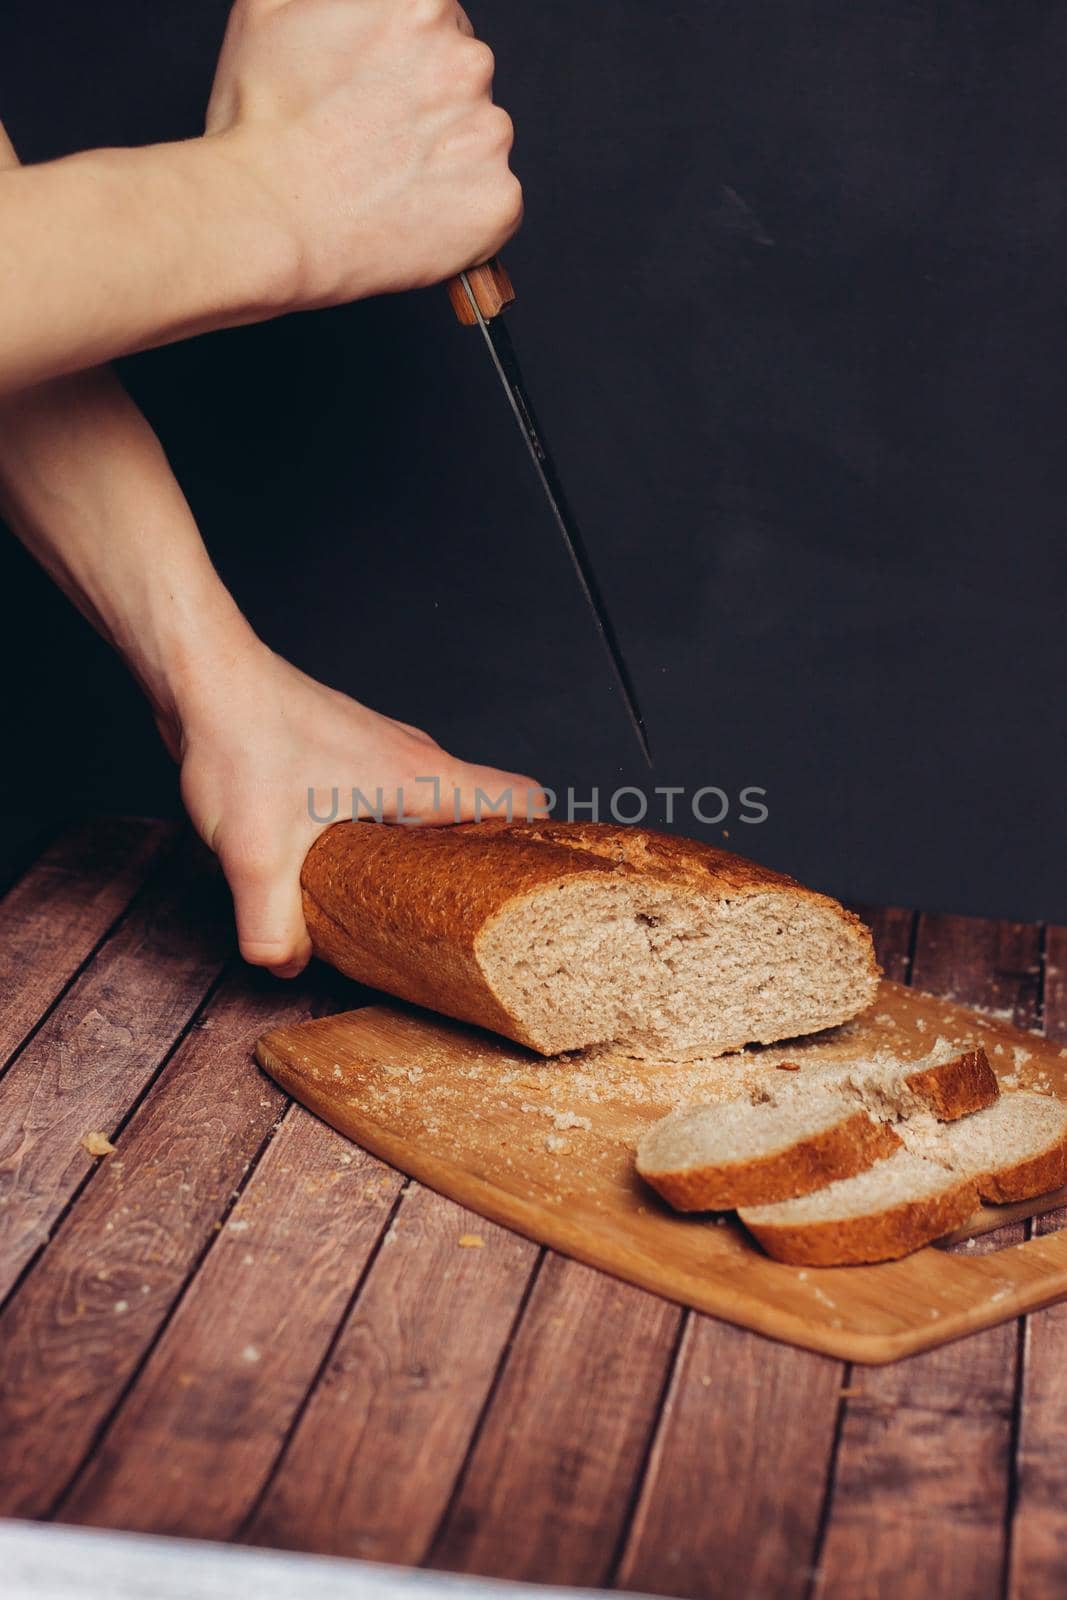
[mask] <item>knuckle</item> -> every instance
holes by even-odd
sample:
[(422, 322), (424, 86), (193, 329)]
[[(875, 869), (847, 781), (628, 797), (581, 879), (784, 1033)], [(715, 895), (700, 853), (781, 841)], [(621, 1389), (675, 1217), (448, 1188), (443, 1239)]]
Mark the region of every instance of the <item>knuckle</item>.
[(475, 38), (463, 39), (463, 57), (470, 82), (478, 89), (487, 89), (492, 82), (495, 70), (495, 57), (491, 48), (481, 40)]
[(491, 136), (495, 144), (506, 151), (510, 150), (513, 146), (515, 133), (513, 120), (506, 110), (498, 106), (492, 106), (491, 111), (491, 119), (490, 128)]
[(407, 0), (407, 8), (409, 17), (413, 25), (431, 27), (440, 25), (446, 18), (451, 19), (455, 13), (454, 0)]
[(281, 855), (273, 850), (243, 841), (222, 851), (220, 857), (227, 879), (231, 885), (260, 886), (272, 883), (284, 874), (287, 866)]
[(524, 202), (522, 184), (510, 171), (501, 196), (502, 223), (508, 229), (509, 235), (515, 231), (521, 223), (524, 212)]

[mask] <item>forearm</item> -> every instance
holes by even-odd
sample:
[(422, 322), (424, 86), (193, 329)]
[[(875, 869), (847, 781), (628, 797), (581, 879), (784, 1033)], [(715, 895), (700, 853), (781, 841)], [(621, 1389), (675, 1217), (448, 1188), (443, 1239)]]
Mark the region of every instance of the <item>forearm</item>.
[(0, 402), (0, 508), (16, 533), (80, 610), (120, 653), (150, 698), (165, 737), (174, 750), (184, 701), (203, 694), (226, 673), (235, 656), (255, 646), (254, 636), (213, 568), (191, 512), (151, 429), (110, 372), (96, 372), (47, 384)]
[(229, 19), (200, 139), (128, 150), (97, 150), (31, 168), (0, 172), (0, 393), (101, 364), (119, 354), (291, 309), (317, 307), (435, 283), (496, 252), (522, 218), (521, 188), (509, 168), (511, 120), (491, 99), (492, 53), (470, 36), (470, 24), (454, 0), (359, 0), (236, 0)]
[(255, 320), (285, 308), (295, 274), (294, 247), (277, 222), (271, 197), (258, 187), (254, 171), (240, 159), (238, 136), (223, 134), (170, 145), (90, 152), (47, 164), (0, 171), (0, 392), (9, 392), (57, 375), (95, 366), (115, 356), (223, 326)]

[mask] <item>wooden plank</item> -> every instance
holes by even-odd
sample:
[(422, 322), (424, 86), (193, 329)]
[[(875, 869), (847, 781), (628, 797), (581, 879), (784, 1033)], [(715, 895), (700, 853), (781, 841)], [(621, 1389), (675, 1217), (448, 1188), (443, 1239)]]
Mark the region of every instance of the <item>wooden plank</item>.
[(876, 907), (863, 904), (856, 904), (851, 907), (870, 928), (873, 935), (877, 957), (886, 977), (902, 984), (910, 982), (911, 947), (917, 914), (909, 909), (897, 907)]
[(771, 1343), (745, 1331), (695, 1315), (691, 1317), (615, 1582), (622, 1589), (681, 1597), (771, 1595), (777, 1600), (801, 1600), (810, 1585), (810, 1566), (830, 1462), (845, 1366), (838, 1361)]
[[(816, 1593), (839, 1600), (891, 1592), (896, 1600), (942, 1593), (958, 1600), (983, 1600), (1000, 1594), (1004, 1557), (1019, 1326), (1011, 1321), (961, 1342), (893, 1366), (856, 1374), (844, 1411), (825, 1541), (819, 1555)], [(1037, 927), (940, 916), (920, 918), (912, 977), (916, 986), (1008, 1014), (1018, 1027), (1035, 1025), (1039, 997), (1040, 947)], [(970, 1246), (977, 1255), (1023, 1237), (1022, 1224)]]
[(1040, 931), (1037, 925), (977, 918), (925, 914), (920, 917), (912, 981), (915, 986), (964, 1003), (979, 1006), (1026, 1030), (1038, 1027), (1042, 970)]
[(538, 1256), (537, 1247), (414, 1184), (406, 1192), (380, 1252), (268, 1490), (243, 1536), (252, 1542), (413, 1565), (425, 1557), (459, 1474)]
[[(773, 1594), (783, 1600), (806, 1595), (831, 1457), (845, 1368), (840, 1362), (765, 1341), (700, 1315), (689, 1320), (615, 1581), (622, 1588), (686, 1597), (710, 1594)], [(907, 979), (914, 914), (900, 909), (859, 906), (854, 908), (873, 931), (879, 961), (887, 975), (899, 982)]]
[(87, 1131), (113, 1132), (147, 1084), (215, 979), (230, 946), (232, 915), (219, 872), (197, 841), (183, 846), (150, 884), (127, 916), (0, 1081), (0, 1297), (5, 1296), (94, 1164), (81, 1142)]
[[(1067, 1386), (1063, 1383), (1067, 1361), (1067, 1303), (1060, 1303), (1028, 1319), (1018, 1436), (1015, 1507), (1010, 1533), (1009, 1600), (1028, 1600), (1067, 1593)], [(1067, 1043), (1067, 926), (1049, 926), (1046, 935), (1046, 978), (1044, 996), (1044, 1027), (1048, 1037)], [(1067, 1208), (1040, 1218), (1033, 1226), (1036, 1234), (1056, 1233), (1067, 1226)]]
[(429, 1558), (432, 1567), (547, 1583), (598, 1584), (609, 1576), (641, 1470), (675, 1349), (681, 1314), (672, 1305), (551, 1253), (542, 1266), (463, 1478)]
[[(942, 1593), (958, 1600), (1000, 1596), (1011, 1450), (1017, 1324), (1011, 1323), (890, 1367), (857, 1371), (851, 1378), (838, 1454), (828, 1532), (818, 1565), (817, 1596), (860, 1600), (882, 1593), (904, 1600)], [(975, 1253), (994, 1248), (988, 1237), (975, 1242)]]
[(231, 1197), (287, 1103), (280, 1091), (251, 1065), (250, 1044), (267, 1021), (310, 1014), (310, 986), (284, 986), (243, 967), (228, 978), (196, 1027), (190, 1031), (118, 1141), (116, 1154), (104, 1160), (0, 1319), (0, 1516), (44, 1516), (70, 1479), (165, 1320)]
[(40, 1019), (136, 893), (174, 833), (166, 824), (133, 819), (96, 819), (69, 830), (52, 843), (0, 901), (0, 1068)]
[(400, 1192), (404, 1180), (297, 1107), (292, 1107), (151, 1355), (88, 1463), (56, 1510), (59, 1520), (203, 1538), (231, 1538), (250, 1513)]
[(1049, 1038), (1067, 1043), (1067, 926), (1051, 925), (1046, 930), (1044, 1004), (1043, 1011), (1044, 1031)]

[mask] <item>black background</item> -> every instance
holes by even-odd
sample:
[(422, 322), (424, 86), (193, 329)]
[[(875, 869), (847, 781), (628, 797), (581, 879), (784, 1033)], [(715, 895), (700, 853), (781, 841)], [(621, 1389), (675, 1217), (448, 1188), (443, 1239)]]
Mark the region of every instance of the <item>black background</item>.
[[(732, 4), (481, 0), (469, 10), (498, 53), (498, 96), (515, 116), (528, 223), (506, 255), (520, 293), (511, 331), (639, 684), (662, 784), (766, 787), (771, 819), (757, 828), (729, 819), (730, 844), (847, 896), (993, 914), (1067, 919), (1063, 822), (1067, 371), (1067, 12), (1018, 0), (945, 3)], [(378, 708), (420, 723), (462, 755), (534, 772), (561, 789), (642, 781), (642, 770), (572, 579), (477, 335), (455, 326), (440, 290), (226, 333), (123, 362), (123, 376), (159, 431), (222, 572), (266, 640), (305, 668)], [(147, 6), (140, 0), (7, 0), (0, 21), (0, 113), (25, 160), (103, 143), (144, 143), (198, 132), (227, 8), (223, 0)], [(9, 538), (0, 542), (5, 622), (5, 813), (172, 809), (175, 776), (123, 671)]]

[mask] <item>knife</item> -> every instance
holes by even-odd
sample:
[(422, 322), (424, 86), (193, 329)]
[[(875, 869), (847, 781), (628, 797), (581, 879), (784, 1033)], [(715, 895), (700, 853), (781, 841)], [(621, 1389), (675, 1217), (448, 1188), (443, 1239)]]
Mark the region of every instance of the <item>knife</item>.
[(634, 685), (577, 523), (569, 505), (524, 384), (515, 349), (500, 314), (515, 300), (515, 292), (505, 268), (497, 257), (482, 265), (473, 267), (449, 281), (448, 292), (454, 312), (464, 326), (478, 326), (525, 443), (553, 517), (564, 542), (611, 666), (641, 751), (650, 769), (653, 765), (649, 742)]

